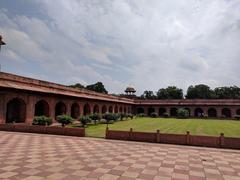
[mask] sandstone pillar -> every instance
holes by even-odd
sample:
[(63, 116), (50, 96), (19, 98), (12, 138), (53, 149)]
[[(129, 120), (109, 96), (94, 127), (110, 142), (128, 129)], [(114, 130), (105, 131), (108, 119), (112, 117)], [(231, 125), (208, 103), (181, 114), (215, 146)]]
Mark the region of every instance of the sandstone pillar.
[(216, 109), (217, 113), (217, 117), (220, 118), (222, 115), (222, 108), (221, 107), (217, 107)]
[(90, 104), (90, 115), (93, 114), (94, 110), (94, 104)]
[(32, 124), (32, 122), (34, 118), (35, 104), (34, 98), (31, 96), (30, 95), (26, 102), (26, 123), (31, 124)]
[(56, 103), (54, 99), (50, 99), (49, 104), (49, 115), (53, 122), (53, 123), (56, 122), (55, 115), (55, 103)]

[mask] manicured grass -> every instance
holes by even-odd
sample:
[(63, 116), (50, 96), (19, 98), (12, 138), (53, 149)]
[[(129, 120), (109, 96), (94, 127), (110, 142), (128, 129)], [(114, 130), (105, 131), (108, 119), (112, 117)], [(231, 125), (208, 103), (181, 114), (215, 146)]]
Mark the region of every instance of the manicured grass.
[[(133, 131), (154, 132), (158, 129), (163, 133), (185, 134), (189, 130), (191, 134), (196, 135), (203, 135), (218, 136), (222, 133), (229, 137), (240, 137), (240, 121), (226, 120), (216, 120), (210, 119), (212, 120), (196, 119), (185, 119), (163, 118), (135, 118), (131, 120), (119, 121), (109, 125), (109, 129), (114, 130), (124, 130), (128, 131), (131, 128), (133, 128)], [(86, 135), (93, 137), (104, 137), (105, 135), (106, 124), (100, 124), (96, 125), (89, 125), (86, 129)]]

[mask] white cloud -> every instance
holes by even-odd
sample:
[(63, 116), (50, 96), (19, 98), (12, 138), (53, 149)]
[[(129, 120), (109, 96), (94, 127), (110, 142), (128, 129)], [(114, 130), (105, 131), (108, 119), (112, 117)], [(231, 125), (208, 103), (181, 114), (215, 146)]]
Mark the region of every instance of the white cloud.
[(23, 48), (17, 50), (10, 47), (17, 57), (34, 60), (42, 62), (42, 66), (47, 65), (46, 69), (50, 71), (49, 76), (51, 80), (56, 80), (64, 83), (78, 81), (86, 84), (98, 81), (102, 81), (106, 83), (108, 90), (121, 93), (126, 85), (133, 84), (140, 92), (146, 89), (156, 90), (169, 85), (175, 85), (185, 89), (191, 84), (206, 83), (213, 87), (224, 85), (240, 85), (239, 74), (240, 30), (240, 0), (227, 1), (223, 0), (179, 0), (153, 0), (149, 1), (145, 0), (108, 0), (104, 1), (92, 0), (87, 1), (71, 0), (67, 1), (63, 0), (36, 0), (37, 7), (41, 7), (43, 14), (48, 17), (43, 20), (37, 17), (19, 16), (7, 17), (6, 10), (0, 13), (1, 21), (6, 25), (0, 29), (7, 35), (11, 33), (14, 42), (22, 40), (27, 41), (23, 46), (30, 47), (31, 51)]

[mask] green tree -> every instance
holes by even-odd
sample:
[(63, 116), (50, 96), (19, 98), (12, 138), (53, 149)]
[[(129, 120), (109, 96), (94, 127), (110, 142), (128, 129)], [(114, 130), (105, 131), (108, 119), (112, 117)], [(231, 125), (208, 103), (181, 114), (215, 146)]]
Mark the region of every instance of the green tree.
[(58, 115), (60, 116), (56, 116), (58, 117), (56, 118), (58, 122), (62, 124), (62, 127), (64, 127), (64, 126), (73, 122), (73, 118), (71, 116), (67, 115)]
[(77, 88), (81, 89), (85, 87), (81, 84), (79, 83), (77, 83), (73, 85), (69, 85), (68, 87)]
[(214, 91), (216, 95), (217, 98), (220, 99), (239, 99), (240, 97), (240, 88), (236, 86), (231, 86), (229, 87), (218, 87), (214, 89)]
[(32, 122), (33, 125), (38, 125), (43, 126), (48, 125), (48, 126), (52, 124), (52, 119), (50, 117), (42, 116), (35, 116), (33, 120), (33, 124)]
[(108, 92), (105, 88), (102, 82), (97, 82), (97, 83), (86, 86), (86, 89), (97, 92), (102, 93), (108, 94)]
[(98, 120), (99, 122), (101, 118), (100, 114), (96, 113), (93, 114), (88, 117), (95, 122), (93, 123), (96, 125)]
[(144, 92), (141, 96), (142, 99), (156, 99), (156, 95), (152, 92), (154, 91), (146, 91), (148, 90), (144, 91)]
[(183, 90), (179, 88), (178, 88), (175, 86), (169, 86), (166, 88), (162, 88), (158, 90), (157, 95), (157, 99), (183, 99)]
[(88, 116), (81, 116), (79, 119), (79, 120), (84, 128), (87, 124), (88, 123), (92, 122), (91, 121), (90, 117)]
[(202, 84), (201, 84), (194, 86), (190, 86), (187, 90), (186, 98), (189, 99), (211, 99), (216, 98), (216, 96), (213, 90), (211, 90), (209, 86)]

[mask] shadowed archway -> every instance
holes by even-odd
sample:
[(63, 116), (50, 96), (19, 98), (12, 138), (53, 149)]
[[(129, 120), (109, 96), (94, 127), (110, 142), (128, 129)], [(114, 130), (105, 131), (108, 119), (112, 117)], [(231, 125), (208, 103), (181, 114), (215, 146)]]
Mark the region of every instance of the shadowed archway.
[(118, 106), (115, 106), (114, 111), (116, 113), (118, 113)]
[(93, 112), (94, 113), (99, 113), (99, 106), (98, 105), (94, 105)]
[(66, 105), (62, 102), (61, 101), (57, 103), (55, 107), (55, 117), (59, 116), (57, 115), (62, 115), (66, 114), (67, 110)]
[(209, 108), (208, 111), (208, 117), (213, 118), (217, 117), (217, 112), (215, 108)]
[(90, 115), (91, 111), (90, 109), (90, 105), (88, 103), (84, 105), (83, 111), (83, 115)]
[(164, 113), (166, 113), (166, 109), (164, 108), (159, 108), (159, 116), (164, 116)]
[(148, 110), (148, 114), (149, 116), (156, 111), (155, 110), (153, 107), (149, 107)]
[(107, 109), (106, 105), (103, 105), (102, 108), (102, 114), (103, 114), (107, 113)]
[(236, 115), (240, 115), (240, 109), (237, 109), (236, 111)]
[(123, 108), (121, 107), (120, 106), (119, 112), (122, 113), (123, 112)]
[(15, 99), (10, 100), (7, 104), (6, 123), (14, 123), (12, 122), (20, 123), (24, 123), (26, 119), (26, 104), (23, 99), (17, 98), (13, 98)]
[(111, 106), (109, 106), (109, 110), (108, 111), (109, 113), (113, 113), (113, 107)]
[(202, 109), (200, 108), (196, 108), (194, 112), (194, 116), (197, 117), (203, 117), (204, 115), (204, 113)]
[(75, 119), (79, 118), (80, 114), (80, 108), (78, 104), (77, 103), (73, 103), (71, 107), (71, 117)]
[(176, 117), (177, 115), (177, 108), (171, 108), (170, 111), (170, 116), (172, 117)]
[(144, 113), (144, 108), (142, 107), (138, 107), (137, 110), (137, 114), (144, 114), (145, 112)]
[(49, 105), (45, 100), (42, 100), (38, 101), (35, 105), (35, 109), (34, 116), (44, 116), (49, 117)]
[(232, 117), (231, 114), (231, 110), (228, 108), (223, 108), (222, 111), (222, 115), (226, 117), (227, 118), (231, 118)]

